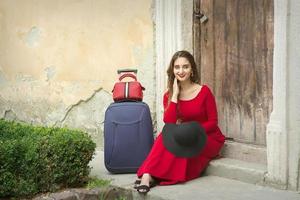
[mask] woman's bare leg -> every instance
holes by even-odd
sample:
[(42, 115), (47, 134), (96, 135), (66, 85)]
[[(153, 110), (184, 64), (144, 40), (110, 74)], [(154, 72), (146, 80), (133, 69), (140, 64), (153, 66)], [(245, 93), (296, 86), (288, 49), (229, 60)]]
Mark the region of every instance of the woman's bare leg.
[(151, 181), (153, 181), (153, 180), (152, 176), (148, 173), (144, 173), (141, 179), (141, 185), (145, 185), (149, 186)]

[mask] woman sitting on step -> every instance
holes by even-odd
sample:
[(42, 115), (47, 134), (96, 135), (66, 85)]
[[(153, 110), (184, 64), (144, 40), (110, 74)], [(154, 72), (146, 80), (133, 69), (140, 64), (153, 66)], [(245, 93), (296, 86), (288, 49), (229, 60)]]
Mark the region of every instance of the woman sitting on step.
[(167, 71), (168, 79), (168, 89), (164, 96), (163, 102), (164, 108), (164, 121), (165, 125), (161, 134), (158, 135), (152, 148), (146, 159), (140, 167), (137, 173), (138, 178), (135, 183), (135, 187), (139, 193), (145, 194), (150, 191), (150, 188), (156, 185), (168, 185), (185, 182), (199, 177), (203, 170), (207, 167), (210, 160), (217, 157), (224, 143), (225, 138), (218, 126), (218, 118), (216, 105), (214, 96), (208, 86), (199, 84), (199, 77), (194, 58), (188, 51), (178, 51), (173, 56)]

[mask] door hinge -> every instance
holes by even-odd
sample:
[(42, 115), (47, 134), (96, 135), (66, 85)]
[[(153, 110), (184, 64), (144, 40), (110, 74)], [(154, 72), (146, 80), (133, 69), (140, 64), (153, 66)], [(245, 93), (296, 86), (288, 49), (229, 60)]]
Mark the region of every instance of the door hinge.
[(201, 24), (202, 23), (206, 23), (208, 21), (208, 17), (204, 14), (200, 12), (197, 13), (196, 11), (194, 14), (195, 18), (200, 19)]

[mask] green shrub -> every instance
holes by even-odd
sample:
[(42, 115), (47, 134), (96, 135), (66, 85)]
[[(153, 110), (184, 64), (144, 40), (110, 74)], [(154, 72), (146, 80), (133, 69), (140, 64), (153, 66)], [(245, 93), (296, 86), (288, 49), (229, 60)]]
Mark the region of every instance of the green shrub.
[(88, 165), (94, 153), (96, 145), (86, 133), (78, 130), (72, 130), (65, 128), (57, 128), (39, 127), (2, 120), (0, 120), (0, 197), (11, 197), (30, 196), (40, 192), (51, 192), (62, 188), (69, 187), (81, 186), (87, 182), (90, 169)]

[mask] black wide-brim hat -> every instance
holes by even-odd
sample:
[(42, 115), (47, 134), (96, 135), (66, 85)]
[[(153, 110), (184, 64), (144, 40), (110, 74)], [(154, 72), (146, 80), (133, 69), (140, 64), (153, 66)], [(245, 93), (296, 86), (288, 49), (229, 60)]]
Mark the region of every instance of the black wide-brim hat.
[(193, 121), (191, 122), (187, 122), (179, 124), (175, 124), (167, 123), (164, 126), (162, 131), (163, 143), (167, 150), (168, 150), (175, 155), (179, 157), (186, 157), (188, 158), (193, 157), (199, 154), (205, 145), (206, 143), (207, 137), (204, 128), (197, 122)]

